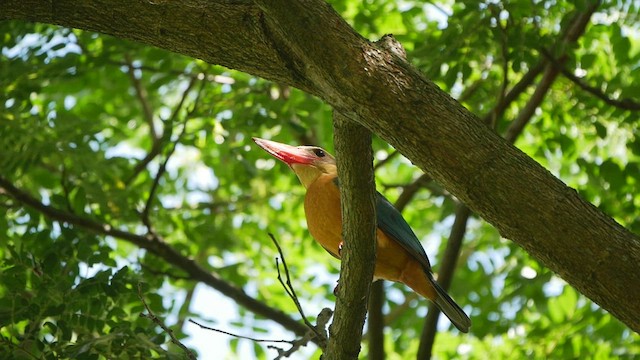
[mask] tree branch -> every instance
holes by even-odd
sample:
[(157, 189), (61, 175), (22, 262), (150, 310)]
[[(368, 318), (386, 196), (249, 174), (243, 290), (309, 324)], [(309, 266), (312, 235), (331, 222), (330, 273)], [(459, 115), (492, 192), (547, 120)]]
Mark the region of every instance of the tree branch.
[(582, 89), (598, 98), (607, 104), (624, 110), (636, 111), (640, 111), (640, 103), (628, 98), (625, 98), (620, 100), (614, 99), (609, 96), (600, 89), (587, 84), (584, 80), (576, 76), (572, 73), (559, 61), (554, 58), (553, 55), (544, 49), (540, 51), (548, 61), (568, 79)]
[(384, 329), (385, 325), (383, 307), (385, 300), (385, 295), (384, 280), (379, 280), (374, 282), (371, 286), (369, 302), (369, 312), (367, 332), (368, 348), (368, 360), (383, 360), (385, 357), (384, 342)]
[[(437, 280), (441, 287), (447, 291), (451, 285), (457, 262), (462, 246), (463, 239), (466, 232), (467, 222), (471, 214), (470, 209), (463, 204), (459, 204), (456, 210), (454, 223), (451, 229), (446, 248), (442, 257), (442, 261), (438, 269), (438, 276)], [(432, 303), (430, 303), (426, 319), (424, 324), (419, 346), (417, 359), (430, 360), (437, 331), (437, 322), (441, 311)]]
[(184, 352), (188, 359), (192, 360), (196, 360), (197, 358), (193, 352), (189, 349), (181, 342), (177, 338), (174, 334), (172, 330), (165, 325), (163, 321), (156, 316), (152, 311), (145, 300), (142, 291), (142, 283), (138, 283), (138, 296), (145, 308), (148, 314), (140, 313), (140, 315), (149, 319), (158, 326), (162, 328), (170, 337), (172, 342), (180, 348)]
[[(538, 64), (544, 64), (544, 74), (534, 93), (516, 119), (506, 131), (505, 138), (509, 143), (514, 143), (534, 114), (535, 109), (539, 106), (558, 74), (557, 64), (553, 64), (549, 59), (542, 58)], [(439, 269), (438, 276), (439, 283), (448, 291), (455, 269), (456, 261), (459, 256), (467, 222), (471, 214), (471, 210), (461, 203), (456, 212), (455, 219), (442, 263)], [(418, 359), (430, 359), (437, 332), (437, 324), (440, 312), (434, 305), (430, 304), (428, 314), (423, 328), (418, 355)], [(591, 16), (597, 7), (598, 3), (594, 3), (591, 8), (574, 16), (561, 40), (562, 50), (566, 49), (566, 43), (574, 42), (583, 34)], [(510, 96), (507, 102), (505, 97), (501, 97), (496, 106), (489, 114), (485, 121), (490, 121), (493, 126), (509, 104), (515, 97)], [(534, 77), (526, 76), (518, 84), (520, 90), (524, 91), (525, 78), (532, 82)], [(567, 54), (563, 53), (562, 57), (566, 60)], [(504, 80), (506, 82), (506, 73)]]
[(186, 272), (193, 280), (202, 282), (217, 290), (234, 301), (239, 305), (261, 316), (273, 320), (299, 336), (303, 336), (308, 330), (305, 325), (293, 319), (281, 311), (271, 307), (247, 295), (243, 290), (228, 283), (213, 273), (203, 268), (192, 260), (182, 255), (176, 250), (165, 242), (163, 238), (156, 234), (144, 236), (134, 234), (115, 228), (108, 224), (99, 222), (64, 211), (42, 203), (17, 187), (0, 175), (0, 194), (7, 195), (23, 205), (32, 208), (52, 220), (63, 222), (94, 233), (109, 236), (126, 241), (147, 250), (152, 254), (163, 259), (168, 263)]
[(148, 126), (152, 144), (155, 145), (161, 138), (159, 135), (154, 123), (154, 119), (153, 112), (145, 87), (142, 86), (140, 78), (136, 76), (134, 69), (133, 62), (129, 54), (124, 54), (125, 61), (130, 79), (135, 91), (136, 96), (141, 104), (143, 117)]
[(344, 243), (340, 275), (340, 282), (336, 302), (334, 320), (329, 330), (331, 335), (323, 358), (328, 360), (341, 359), (357, 359), (360, 351), (362, 334), (370, 288), (373, 276), (376, 246), (375, 189), (373, 174), (373, 157), (371, 147), (371, 134), (365, 129), (348, 119), (338, 112), (334, 110), (334, 140), (340, 183), (341, 203), (343, 224), (342, 236)]
[(282, 278), (278, 258), (276, 258), (276, 265), (279, 281), (287, 293), (287, 294), (293, 301), (303, 321), (312, 332), (314, 332), (319, 346), (323, 351), (326, 347), (326, 339), (327, 341), (326, 331), (324, 328), (320, 329), (310, 323), (306, 316), (295, 292), (295, 290), (292, 284), (288, 267), (282, 250), (278, 242), (273, 234), (269, 233), (271, 239), (276, 246), (282, 262), (286, 278), (286, 284)]
[[(198, 76), (191, 77), (187, 86), (183, 92), (180, 100), (173, 110), (171, 117), (163, 122), (164, 126), (163, 132), (163, 136), (152, 141), (152, 147), (145, 157), (136, 164), (131, 174), (125, 182), (127, 184), (132, 182), (147, 166), (150, 162), (160, 154), (163, 148), (163, 138), (170, 142), (173, 129), (172, 126), (176, 121), (185, 103), (188, 96), (196, 82), (196, 81), (200, 80)], [(202, 82), (192, 109), (188, 111), (188, 113), (185, 118), (185, 122), (187, 121), (191, 114), (193, 114), (197, 106), (200, 96), (204, 87), (205, 81)], [(173, 145), (171, 153), (175, 150), (175, 146), (178, 141), (176, 140)], [(180, 137), (185, 133), (183, 128), (182, 134), (178, 137)], [(160, 179), (156, 176), (155, 182)], [(148, 199), (152, 199), (151, 195)]]

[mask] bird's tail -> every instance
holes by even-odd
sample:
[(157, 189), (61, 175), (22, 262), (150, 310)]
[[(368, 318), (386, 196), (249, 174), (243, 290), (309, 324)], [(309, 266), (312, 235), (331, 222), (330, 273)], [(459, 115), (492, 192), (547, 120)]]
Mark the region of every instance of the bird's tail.
[(437, 282), (431, 277), (431, 281), (436, 291), (434, 302), (441, 312), (445, 314), (455, 326), (459, 330), (464, 333), (468, 332), (471, 325), (471, 321), (467, 315)]

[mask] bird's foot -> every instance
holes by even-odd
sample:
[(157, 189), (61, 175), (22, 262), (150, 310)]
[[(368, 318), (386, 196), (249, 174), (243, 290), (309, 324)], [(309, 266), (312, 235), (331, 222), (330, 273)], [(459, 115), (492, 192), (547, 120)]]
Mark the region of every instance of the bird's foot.
[(340, 285), (338, 280), (337, 283), (333, 291), (334, 296), (338, 297), (336, 296), (338, 296), (339, 288)]
[(340, 243), (338, 245), (338, 254), (341, 258), (341, 255), (344, 243), (341, 240)]

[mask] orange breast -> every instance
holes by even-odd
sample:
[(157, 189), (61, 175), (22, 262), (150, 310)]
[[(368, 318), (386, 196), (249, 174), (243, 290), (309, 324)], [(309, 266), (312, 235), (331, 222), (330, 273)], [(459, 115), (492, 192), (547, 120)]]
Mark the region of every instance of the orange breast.
[[(339, 188), (333, 183), (334, 176), (326, 175), (321, 175), (307, 190), (305, 198), (305, 211), (309, 232), (327, 251), (338, 257), (338, 247), (342, 239), (341, 233), (342, 227)], [(431, 299), (435, 298), (435, 290), (423, 270), (419, 262), (415, 259), (397, 242), (378, 229), (377, 234), (377, 242), (376, 265), (374, 272), (374, 277), (404, 283), (423, 296)]]
[(326, 175), (322, 175), (308, 187), (305, 198), (304, 205), (306, 218), (309, 231), (316, 241), (317, 241), (328, 251), (338, 257), (338, 246), (342, 240), (341, 233), (342, 222), (341, 221), (341, 213), (339, 189), (333, 182), (334, 176)]

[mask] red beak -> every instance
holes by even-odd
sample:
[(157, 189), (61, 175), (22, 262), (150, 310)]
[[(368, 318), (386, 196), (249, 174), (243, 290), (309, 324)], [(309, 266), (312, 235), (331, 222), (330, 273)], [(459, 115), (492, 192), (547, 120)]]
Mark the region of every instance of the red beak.
[(270, 154), (280, 160), (284, 162), (290, 166), (294, 164), (310, 164), (316, 159), (306, 151), (290, 145), (280, 143), (259, 138), (253, 137), (254, 142)]

